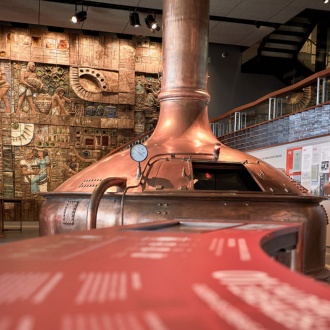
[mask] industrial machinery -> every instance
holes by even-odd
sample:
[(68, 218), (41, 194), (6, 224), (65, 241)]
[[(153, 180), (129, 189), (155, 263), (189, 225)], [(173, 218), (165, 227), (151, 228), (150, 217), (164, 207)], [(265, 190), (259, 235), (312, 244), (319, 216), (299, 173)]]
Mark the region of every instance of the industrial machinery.
[(221, 144), (213, 134), (209, 126), (207, 107), (210, 97), (207, 91), (208, 30), (209, 2), (204, 0), (189, 0), (185, 1), (163, 0), (163, 64), (162, 87), (159, 97), (160, 105), (160, 117), (154, 132), (144, 145), (138, 145), (131, 149), (107, 156), (73, 176), (54, 191), (44, 194), (45, 200), (40, 211), (40, 225), (41, 235), (49, 235), (93, 228), (109, 227), (114, 225), (150, 222), (169, 220), (192, 220), (219, 222), (262, 221), (303, 223), (301, 261), (301, 272), (317, 278), (324, 278), (330, 276), (325, 268), (325, 250), (327, 215), (320, 204), (321, 198), (311, 195), (302, 187), (281, 171), (245, 153), (231, 149)]

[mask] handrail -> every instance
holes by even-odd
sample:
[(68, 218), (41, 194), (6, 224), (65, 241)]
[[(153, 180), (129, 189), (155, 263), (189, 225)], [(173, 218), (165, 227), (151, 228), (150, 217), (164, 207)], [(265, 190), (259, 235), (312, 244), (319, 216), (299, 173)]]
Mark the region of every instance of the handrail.
[[(289, 87), (284, 88), (269, 94), (255, 101), (243, 106), (237, 108), (211, 121), (210, 125), (213, 132), (220, 142), (229, 147), (240, 150), (245, 151), (273, 146), (277, 145), (330, 134), (330, 130), (327, 126), (321, 127), (318, 119), (322, 116), (329, 116), (330, 104), (330, 89), (328, 85), (330, 77), (330, 67), (313, 75)], [(217, 120), (222, 117), (221, 121)]]
[[(305, 43), (303, 47), (298, 54), (299, 63), (300, 62), (304, 64), (304, 65), (313, 71), (315, 71), (315, 66), (317, 54), (317, 44), (312, 39), (308, 38)], [(330, 54), (326, 52), (324, 52), (325, 59), (325, 63), (326, 67), (329, 67), (330, 59)]]
[(318, 78), (330, 77), (330, 68), (323, 70), (316, 73), (307, 78), (304, 79), (292, 85), (270, 93), (254, 101), (244, 105), (235, 108), (229, 111), (210, 120), (210, 123), (214, 123), (228, 117), (232, 114), (236, 112), (241, 112), (268, 100), (270, 98), (280, 97), (282, 93), (283, 94), (308, 86), (312, 83), (316, 83)]
[(97, 228), (96, 227), (96, 223), (98, 207), (100, 203), (102, 197), (107, 189), (111, 187), (116, 186), (120, 188), (125, 188), (127, 182), (127, 178), (124, 178), (110, 177), (101, 181), (101, 182), (94, 190), (92, 194), (88, 205), (87, 212), (86, 220), (87, 224), (87, 228), (88, 230)]
[(315, 46), (317, 46), (317, 45), (312, 39), (308, 38), (305, 43), (309, 43), (307, 42), (311, 43)]

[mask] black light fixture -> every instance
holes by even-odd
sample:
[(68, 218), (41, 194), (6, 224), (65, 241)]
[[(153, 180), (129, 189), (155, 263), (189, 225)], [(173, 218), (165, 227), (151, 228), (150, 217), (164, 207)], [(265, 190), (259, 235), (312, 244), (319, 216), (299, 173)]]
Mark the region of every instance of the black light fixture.
[(77, 3), (75, 6), (75, 13), (71, 18), (71, 22), (75, 24), (79, 22), (82, 22), (86, 20), (87, 16), (87, 12), (83, 10), (83, 6), (82, 5), (82, 10), (79, 12), (77, 12)]
[(141, 26), (138, 12), (134, 11), (135, 12), (131, 12), (129, 17), (130, 23), (133, 27), (139, 27)]
[(81, 11), (77, 13), (71, 17), (71, 22), (74, 23), (81, 22), (85, 20), (86, 20), (87, 16), (87, 12), (85, 11)]
[(326, 4), (329, 3), (329, 0), (324, 0), (325, 5)]
[(148, 14), (146, 18), (145, 17), (145, 22), (147, 26), (150, 30), (155, 31), (155, 30), (158, 31), (160, 30), (160, 28), (152, 14)]

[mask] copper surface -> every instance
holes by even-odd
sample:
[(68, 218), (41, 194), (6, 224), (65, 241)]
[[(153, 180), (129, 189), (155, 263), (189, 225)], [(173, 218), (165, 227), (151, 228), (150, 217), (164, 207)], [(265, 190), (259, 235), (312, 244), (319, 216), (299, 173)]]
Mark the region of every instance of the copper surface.
[[(264, 162), (242, 152), (221, 145), (219, 159), (214, 159), (213, 154), (214, 147), (218, 140), (213, 134), (209, 126), (207, 105), (210, 99), (207, 89), (207, 66), (209, 2), (204, 0), (189, 0), (183, 1), (163, 0), (163, 65), (162, 88), (159, 95), (160, 105), (160, 117), (154, 132), (145, 144), (148, 149), (148, 158), (141, 163), (142, 175), (141, 179), (136, 179), (137, 165), (130, 157), (129, 150), (107, 156), (69, 179), (53, 192), (44, 194), (46, 199), (40, 211), (40, 225), (41, 235), (50, 235), (63, 232), (82, 230), (88, 228), (87, 216), (92, 193), (101, 181), (111, 177), (126, 181), (126, 190), (118, 192), (115, 186), (95, 197), (98, 201), (93, 210), (97, 228), (107, 227), (115, 225), (178, 219), (191, 219), (219, 221), (256, 221), (301, 222), (304, 228), (303, 245), (304, 249), (302, 271), (315, 277), (325, 277), (329, 275), (325, 268), (325, 248), (327, 215), (319, 203), (322, 199), (311, 195), (302, 187), (285, 174)], [(195, 190), (193, 167), (194, 162), (219, 168), (240, 163), (255, 181), (260, 191), (214, 190)]]

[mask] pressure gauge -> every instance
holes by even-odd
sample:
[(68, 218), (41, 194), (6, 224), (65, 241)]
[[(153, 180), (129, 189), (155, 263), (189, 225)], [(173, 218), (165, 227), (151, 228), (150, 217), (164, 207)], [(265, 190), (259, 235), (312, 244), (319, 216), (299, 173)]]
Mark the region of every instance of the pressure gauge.
[(130, 150), (130, 155), (133, 160), (137, 162), (141, 162), (146, 159), (148, 155), (148, 151), (146, 147), (142, 144), (137, 144), (133, 146), (132, 146)]

